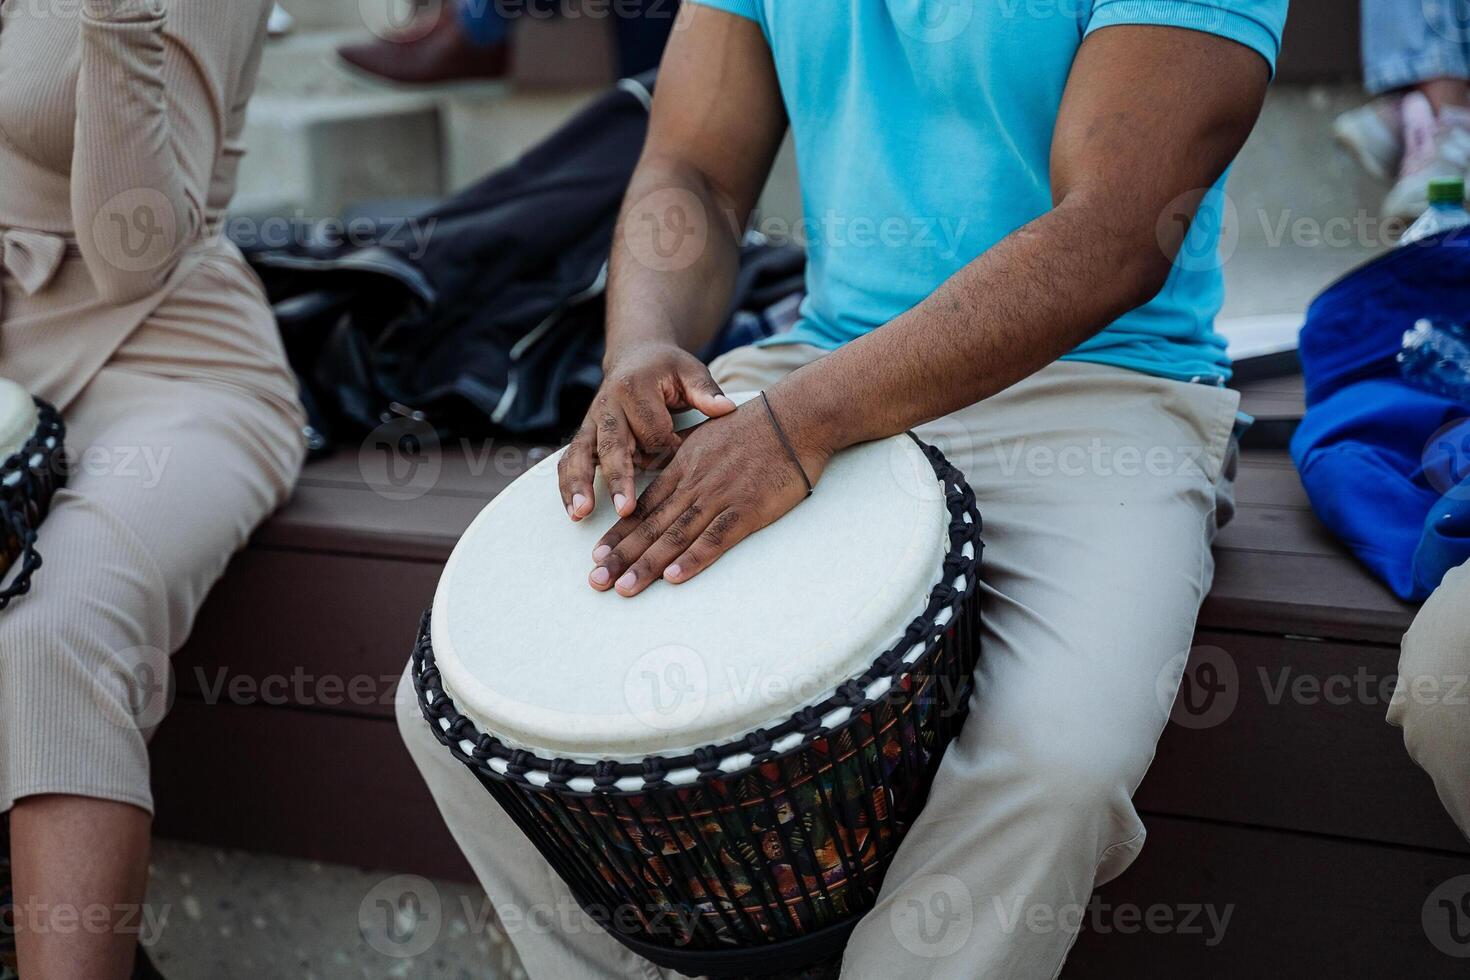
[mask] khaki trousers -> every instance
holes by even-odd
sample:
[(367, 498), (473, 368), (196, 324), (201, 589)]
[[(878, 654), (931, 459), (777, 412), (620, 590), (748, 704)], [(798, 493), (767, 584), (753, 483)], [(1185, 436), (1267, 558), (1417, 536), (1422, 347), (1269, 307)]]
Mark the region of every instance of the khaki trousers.
[[(944, 758), (928, 805), (900, 849), (874, 910), (858, 925), (844, 957), (845, 978), (1049, 978), (1059, 973), (1092, 890), (1127, 868), (1144, 844), (1144, 829), (1130, 799), (1153, 757), (1185, 665), (1197, 612), (1212, 580), (1211, 539), (1230, 514), (1237, 394), (1224, 389), (1174, 382), (1101, 365), (1058, 362), (991, 399), (916, 430), (969, 476), (984, 519), (983, 647), (971, 715)], [(469, 773), (438, 744), (417, 710), (410, 690), (399, 692), (403, 736), (533, 978), (660, 976), (578, 912), (564, 885)], [(726, 392), (765, 388), (822, 353), (807, 346), (735, 350), (712, 368)]]
[(1419, 612), (1402, 643), (1398, 685), (1388, 711), (1388, 722), (1403, 729), (1405, 744), (1413, 760), (1432, 776), (1441, 800), (1463, 833), (1470, 839), (1470, 563), (1450, 571)]
[(80, 260), (70, 261), (50, 290), (30, 297), (8, 277), (0, 276), (5, 295), (0, 334), (0, 374), (57, 403), (67, 425), (69, 480), (39, 531), (38, 546), (44, 560), (29, 592), (0, 614), (0, 812), (29, 795), (64, 794), (101, 798), (152, 810), (147, 741), (172, 704), (170, 657), (185, 641), (204, 597), (257, 524), (286, 499), (304, 458), (303, 418), (279, 333), (257, 279), (234, 248), (222, 246), (199, 264), (89, 376), (55, 372), (48, 351), (60, 358), (76, 349), (76, 336), (108, 340), (111, 328), (74, 314), (77, 307), (89, 309), (94, 290)]

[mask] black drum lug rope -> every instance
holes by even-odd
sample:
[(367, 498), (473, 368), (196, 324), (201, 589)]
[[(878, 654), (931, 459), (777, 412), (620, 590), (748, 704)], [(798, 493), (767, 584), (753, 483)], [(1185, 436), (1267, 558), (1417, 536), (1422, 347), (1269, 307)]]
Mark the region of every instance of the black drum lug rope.
[[(36, 432), (14, 455), (0, 462), (0, 552), (13, 553), (12, 558), (20, 563), (9, 585), (0, 590), (0, 610), (6, 609), (12, 602), (30, 591), (34, 577), (44, 563), (37, 548), (38, 530), (47, 513), (56, 490), (65, 485), (67, 475), (64, 457), (65, 425), (56, 409), (42, 399), (34, 398), (39, 420)], [(0, 566), (0, 576), (7, 570)]]

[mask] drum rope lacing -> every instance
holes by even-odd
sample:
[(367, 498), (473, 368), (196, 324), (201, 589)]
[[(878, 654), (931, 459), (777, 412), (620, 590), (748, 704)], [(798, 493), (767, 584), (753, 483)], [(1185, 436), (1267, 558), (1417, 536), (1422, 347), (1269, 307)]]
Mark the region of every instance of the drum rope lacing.
[(37, 430), (21, 449), (0, 463), (0, 543), (8, 547), (11, 536), (17, 542), (20, 565), (9, 585), (0, 590), (0, 610), (4, 610), (15, 599), (29, 592), (34, 576), (44, 563), (36, 547), (39, 524), (49, 508), (51, 496), (58, 487), (64, 485), (66, 476), (60, 458), (65, 436), (65, 425), (56, 409), (42, 399), (33, 398), (40, 419)]
[[(748, 754), (757, 763), (776, 757), (775, 744), (791, 734), (802, 734), (804, 744), (828, 732), (821, 719), (837, 710), (859, 711), (868, 700), (866, 691), (878, 680), (901, 678), (900, 668), (923, 659), (937, 646), (946, 628), (939, 618), (948, 611), (947, 624), (975, 592), (983, 547), (981, 519), (973, 491), (938, 449), (916, 440), (924, 451), (945, 489), (945, 502), (951, 518), (948, 530), (951, 551), (943, 563), (943, 579), (931, 590), (926, 609), (908, 625), (902, 638), (878, 657), (863, 674), (840, 684), (833, 695), (819, 704), (801, 709), (776, 727), (759, 729), (726, 744), (703, 746), (680, 756), (651, 756), (639, 762), (600, 761), (589, 763), (564, 758), (544, 759), (527, 750), (509, 746), (492, 735), (479, 731), (471, 720), (460, 713), (446, 692), (431, 649), (429, 612), (424, 614), (412, 657), (414, 681), (423, 714), (441, 743), (460, 761), (484, 777), (527, 783), (528, 772), (546, 773), (548, 787), (566, 792), (572, 779), (590, 777), (598, 792), (614, 792), (620, 779), (641, 777), (644, 787), (660, 786), (674, 772), (693, 769), (703, 776), (721, 772), (724, 760)], [(918, 657), (909, 656), (920, 642), (926, 645)], [(491, 759), (504, 763), (503, 772), (490, 765)], [(962, 577), (963, 591), (951, 584)], [(964, 555), (966, 545), (972, 546), (972, 555)], [(467, 753), (462, 746), (466, 743), (474, 747)]]

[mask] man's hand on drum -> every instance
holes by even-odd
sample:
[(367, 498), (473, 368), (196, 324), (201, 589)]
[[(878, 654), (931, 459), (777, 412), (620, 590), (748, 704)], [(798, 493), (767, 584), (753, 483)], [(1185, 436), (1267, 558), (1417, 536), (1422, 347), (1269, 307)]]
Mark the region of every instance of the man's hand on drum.
[[(631, 508), (600, 540), (592, 555), (594, 566), (588, 581), (598, 591), (616, 590), (621, 596), (636, 596), (659, 578), (676, 585), (691, 580), (744, 538), (781, 518), (808, 495), (803, 473), (815, 485), (832, 453), (777, 388), (769, 391), (770, 413), (760, 399), (751, 400), (732, 413), (706, 423), (687, 434), (667, 465)], [(790, 452), (771, 421), (773, 413), (792, 444)]]
[(693, 408), (714, 419), (735, 411), (735, 404), (725, 396), (701, 360), (672, 343), (648, 342), (609, 357), (606, 377), (585, 419), (559, 463), (559, 488), (570, 520), (580, 521), (592, 514), (596, 504), (595, 471), (600, 466), (618, 517), (633, 515), (636, 501), (635, 471), (663, 466), (684, 441), (673, 427), (672, 414)]

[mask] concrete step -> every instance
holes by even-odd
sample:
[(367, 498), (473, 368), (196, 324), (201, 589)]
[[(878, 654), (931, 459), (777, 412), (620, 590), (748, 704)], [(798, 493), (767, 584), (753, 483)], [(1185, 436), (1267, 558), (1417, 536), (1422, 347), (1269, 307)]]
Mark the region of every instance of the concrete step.
[(1399, 228), (1380, 219), (1380, 206), (1387, 187), (1369, 177), (1349, 154), (1334, 142), (1331, 125), (1338, 114), (1362, 103), (1364, 97), (1355, 86), (1275, 86), (1257, 125), (1233, 169), (1226, 193), (1234, 207), (1235, 225), (1225, 233), (1222, 256), (1227, 287), (1225, 317), (1301, 312), (1324, 285), (1392, 246)]
[(367, 29), (386, 30), (406, 22), (415, 5), (411, 0), (280, 0), (281, 5), (293, 15), (302, 30), (362, 30)]
[[(353, 72), (336, 55), (338, 46), (370, 35), (360, 25), (300, 31), (268, 43), (245, 137), (251, 150), (244, 163), (234, 210), (239, 214), (302, 212), (307, 218), (334, 216), (357, 201), (389, 198), (437, 196), (462, 187), (510, 161), (550, 132), (614, 79), (612, 48), (603, 22), (583, 17), (554, 21), (528, 19), (518, 25), (516, 62), (509, 80), (434, 87), (397, 87)], [(360, 0), (366, 8), (383, 0)]]
[(234, 211), (243, 214), (303, 212), (307, 218), (331, 217), (360, 200), (441, 195), (447, 190), (446, 144), (442, 107), (446, 100), (494, 101), (505, 97), (506, 85), (493, 82), (455, 90), (407, 90), (384, 85), (352, 73), (336, 57), (337, 46), (363, 35), (360, 30), (303, 31), (267, 44), (256, 96), (250, 106), (245, 137), (250, 150), (244, 161)]

